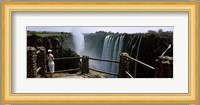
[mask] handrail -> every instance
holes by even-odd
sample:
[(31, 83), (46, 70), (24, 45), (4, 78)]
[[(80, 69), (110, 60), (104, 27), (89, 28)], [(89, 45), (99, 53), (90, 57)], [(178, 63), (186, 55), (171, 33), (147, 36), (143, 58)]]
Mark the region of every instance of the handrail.
[(129, 56), (130, 55), (126, 55), (128, 58), (134, 61), (147, 67), (154, 70), (155, 68), (149, 65), (138, 60)]
[(89, 59), (94, 60), (104, 61), (109, 62), (115, 63), (119, 63), (119, 61), (111, 60), (106, 59), (94, 58), (89, 57)]
[[(56, 71), (53, 73), (65, 72), (71, 71), (75, 71), (80, 70), (80, 68), (76, 68), (74, 69), (62, 70)], [(47, 72), (45, 73), (49, 73), (51, 72)]]
[(108, 72), (104, 71), (91, 68), (88, 69), (98, 72), (104, 73), (112, 75), (117, 75), (119, 74)]
[(60, 58), (54, 58), (54, 60), (58, 60), (71, 59), (79, 59), (83, 57), (62, 57)]
[[(155, 69), (155, 68), (149, 65), (134, 58), (128, 55), (125, 55), (126, 57), (140, 64), (153, 70)], [(121, 63), (118, 61), (106, 59), (96, 58), (88, 57), (88, 59), (93, 60), (103, 61), (115, 63)], [(116, 73), (108, 72), (101, 70), (90, 68), (89, 69), (94, 71), (108, 74), (113, 75), (117, 75), (115, 76), (119, 75)], [(53, 60), (57, 60), (72, 59), (80, 59), (84, 57), (63, 57), (61, 58), (56, 58)], [(80, 70), (80, 68), (75, 68), (77, 69), (71, 69), (65, 70), (55, 71), (55, 73), (61, 72), (65, 72), (70, 71)], [(134, 78), (128, 71), (125, 71), (125, 72), (129, 77)], [(51, 72), (46, 72), (49, 73)]]
[(135, 78), (127, 71), (125, 71), (128, 76), (132, 78)]
[[(115, 63), (119, 63), (119, 61), (111, 60), (105, 59), (95, 58), (89, 57), (89, 59), (94, 60), (105, 61)], [(61, 57), (59, 58), (54, 58), (54, 60), (58, 60), (71, 59), (81, 59), (83, 57)]]
[(39, 67), (36, 69), (36, 73), (38, 73), (41, 69), (41, 67)]

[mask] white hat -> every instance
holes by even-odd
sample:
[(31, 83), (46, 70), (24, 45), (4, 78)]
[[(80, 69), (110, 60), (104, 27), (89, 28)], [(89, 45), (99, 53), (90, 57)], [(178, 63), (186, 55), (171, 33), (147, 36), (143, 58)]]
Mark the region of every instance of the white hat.
[(52, 50), (50, 49), (48, 49), (48, 52), (52, 52)]

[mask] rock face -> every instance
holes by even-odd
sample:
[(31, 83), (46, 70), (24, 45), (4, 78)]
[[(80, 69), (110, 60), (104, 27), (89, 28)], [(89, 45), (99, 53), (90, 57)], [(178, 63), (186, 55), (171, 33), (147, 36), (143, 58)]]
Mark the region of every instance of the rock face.
[[(155, 61), (165, 50), (168, 46), (169, 44), (173, 44), (172, 35), (173, 34), (165, 35), (160, 35), (144, 34), (142, 35), (126, 36), (125, 41), (126, 44), (125, 45), (123, 51), (128, 53), (131, 57), (135, 58), (153, 67), (155, 66)], [(142, 78), (146, 77), (153, 78), (154, 76), (154, 71), (132, 61), (130, 61), (130, 73), (133, 75), (137, 74), (136, 75), (137, 78)], [(164, 55), (173, 56), (173, 45), (172, 48)]]
[[(67, 57), (79, 57), (79, 55), (75, 52), (70, 49), (71, 48), (67, 48), (65, 47), (67, 46), (70, 46), (72, 49), (73, 47), (72, 43), (71, 45), (66, 45), (66, 44), (70, 42), (66, 42), (66, 41), (70, 41), (70, 36), (65, 35), (61, 36), (51, 36), (43, 37), (35, 35), (30, 35), (32, 36), (27, 36), (27, 46), (32, 46), (36, 48), (40, 46), (44, 46), (46, 50), (51, 49), (52, 49), (53, 52), (52, 53), (54, 56), (54, 58)], [(69, 60), (55, 60), (55, 68), (56, 72), (58, 70), (63, 70), (67, 69), (78, 68), (79, 66), (80, 60), (78, 59), (71, 59)]]
[(157, 78), (167, 78), (168, 77), (173, 78), (173, 57), (165, 56), (159, 56), (157, 60), (156, 58), (155, 70), (155, 74), (154, 77)]
[(92, 34), (85, 35), (85, 48), (84, 53), (88, 55), (90, 55), (90, 57), (94, 57), (101, 58), (102, 54), (104, 40), (108, 33), (102, 32), (97, 32), (95, 33), (90, 33)]
[(35, 53), (37, 53), (37, 67), (41, 67), (41, 68), (37, 74), (39, 74), (39, 77), (46, 77), (47, 68), (46, 61), (46, 52), (45, 54), (46, 49), (43, 47), (37, 47), (39, 50)]
[(45, 48), (43, 47), (36, 47), (39, 49), (37, 49), (34, 47), (27, 46), (27, 78), (45, 77), (46, 77), (47, 66), (46, 65), (46, 59)]
[(33, 47), (27, 47), (27, 78), (32, 78), (36, 77), (37, 62), (37, 60), (36, 49)]

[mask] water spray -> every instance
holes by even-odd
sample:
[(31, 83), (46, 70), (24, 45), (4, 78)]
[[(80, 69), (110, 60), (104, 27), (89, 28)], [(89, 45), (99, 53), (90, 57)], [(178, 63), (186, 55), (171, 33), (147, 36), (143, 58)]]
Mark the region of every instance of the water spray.
[(81, 29), (75, 28), (72, 30), (73, 39), (75, 47), (75, 51), (81, 56), (83, 55), (85, 43), (84, 40), (84, 36), (80, 30)]

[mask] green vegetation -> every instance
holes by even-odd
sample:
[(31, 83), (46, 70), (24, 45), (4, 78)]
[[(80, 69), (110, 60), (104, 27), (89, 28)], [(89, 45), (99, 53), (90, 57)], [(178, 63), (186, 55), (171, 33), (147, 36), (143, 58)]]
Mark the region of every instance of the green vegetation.
[(54, 32), (40, 31), (35, 32), (37, 31), (27, 31), (27, 36), (39, 36), (43, 37), (54, 36), (58, 36), (67, 35), (71, 35), (71, 33), (63, 32)]

